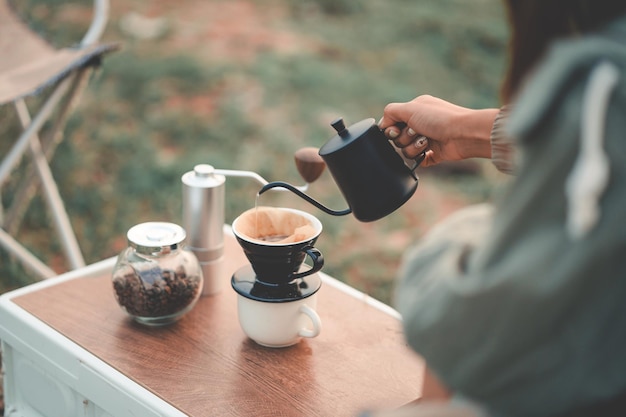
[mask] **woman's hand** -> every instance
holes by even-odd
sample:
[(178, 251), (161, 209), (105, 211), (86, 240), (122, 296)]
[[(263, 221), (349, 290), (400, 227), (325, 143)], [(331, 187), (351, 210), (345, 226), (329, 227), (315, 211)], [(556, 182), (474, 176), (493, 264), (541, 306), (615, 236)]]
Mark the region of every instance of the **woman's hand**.
[(394, 142), (403, 152), (406, 157), (413, 159), (421, 153), (426, 150), (426, 157), (420, 166), (431, 166), (444, 161), (456, 161), (474, 157), (491, 158), (490, 136), (494, 121), (499, 109), (492, 109), (474, 110), (458, 106), (438, 98), (427, 95), (423, 95), (405, 103), (391, 103), (386, 106), (378, 127), (384, 130), (386, 136)]

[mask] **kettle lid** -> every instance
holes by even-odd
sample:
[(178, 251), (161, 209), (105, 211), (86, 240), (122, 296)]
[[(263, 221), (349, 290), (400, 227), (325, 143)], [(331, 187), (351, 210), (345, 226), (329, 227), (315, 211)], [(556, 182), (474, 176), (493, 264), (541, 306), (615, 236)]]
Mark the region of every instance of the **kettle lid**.
[(322, 156), (330, 154), (342, 149), (357, 140), (369, 131), (375, 124), (375, 120), (372, 118), (365, 119), (346, 128), (344, 123), (343, 118), (338, 118), (330, 124), (337, 132), (337, 134), (321, 147), (319, 151), (319, 155)]

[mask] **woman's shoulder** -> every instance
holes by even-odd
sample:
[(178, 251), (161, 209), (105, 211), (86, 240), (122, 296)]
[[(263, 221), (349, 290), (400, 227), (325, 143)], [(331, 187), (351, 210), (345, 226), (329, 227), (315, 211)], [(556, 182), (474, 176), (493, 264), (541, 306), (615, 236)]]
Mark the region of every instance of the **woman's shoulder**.
[[(553, 43), (545, 57), (525, 82), (514, 104), (507, 126), (507, 131), (510, 136), (520, 138), (527, 136), (541, 124), (545, 117), (552, 113), (553, 107), (563, 105), (562, 100), (568, 100), (569, 92), (582, 89), (592, 72), (598, 65), (608, 62), (617, 68), (620, 73), (626, 74), (626, 17), (610, 24), (605, 30), (584, 37), (560, 40)], [(626, 94), (626, 77), (622, 77), (621, 83), (622, 87), (621, 91)]]

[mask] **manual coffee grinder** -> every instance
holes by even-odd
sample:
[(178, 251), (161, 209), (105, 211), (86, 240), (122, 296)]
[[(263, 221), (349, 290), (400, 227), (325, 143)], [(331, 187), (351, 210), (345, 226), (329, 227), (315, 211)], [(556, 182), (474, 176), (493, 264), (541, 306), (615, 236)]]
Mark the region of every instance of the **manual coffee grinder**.
[[(215, 294), (221, 291), (231, 277), (226, 275), (224, 264), (225, 185), (227, 177), (242, 177), (251, 178), (263, 186), (269, 183), (258, 174), (251, 171), (216, 169), (212, 166), (207, 164), (200, 164), (195, 166), (193, 170), (185, 173), (181, 179), (183, 186), (183, 227), (187, 234), (187, 247), (192, 250), (199, 260), (204, 277), (203, 296)], [(300, 174), (305, 181), (304, 185), (295, 188), (303, 192), (308, 189), (308, 185), (318, 179), (326, 167), (325, 163), (317, 154), (317, 148), (303, 148), (294, 153), (296, 166)], [(276, 190), (286, 190), (277, 186)]]

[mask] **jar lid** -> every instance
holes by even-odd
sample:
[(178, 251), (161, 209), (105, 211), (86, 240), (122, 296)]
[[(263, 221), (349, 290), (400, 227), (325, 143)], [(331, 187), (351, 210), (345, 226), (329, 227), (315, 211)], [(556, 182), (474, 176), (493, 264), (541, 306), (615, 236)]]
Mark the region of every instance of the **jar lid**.
[(129, 245), (136, 249), (140, 253), (155, 255), (170, 252), (177, 249), (184, 241), (186, 237), (186, 232), (182, 227), (176, 224), (165, 222), (146, 222), (134, 226), (128, 230), (127, 237)]
[(234, 290), (239, 294), (247, 298), (258, 301), (274, 303), (278, 303), (294, 301), (306, 298), (316, 293), (321, 288), (321, 280), (318, 274), (316, 273), (300, 278), (288, 283), (278, 284), (265, 283), (256, 279), (256, 275), (250, 265), (246, 265), (235, 272), (232, 277), (231, 284)]

